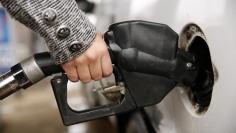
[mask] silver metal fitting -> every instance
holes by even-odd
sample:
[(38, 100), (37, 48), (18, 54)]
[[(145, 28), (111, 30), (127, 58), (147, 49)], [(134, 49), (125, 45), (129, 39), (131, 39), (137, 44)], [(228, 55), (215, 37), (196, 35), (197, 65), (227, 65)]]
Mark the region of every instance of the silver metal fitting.
[(189, 63), (186, 64), (187, 69), (188, 68), (190, 68), (194, 65), (193, 64), (189, 62)]
[(22, 68), (24, 71), (26, 75), (31, 82), (31, 83), (35, 83), (39, 81), (44, 77), (45, 77), (44, 73), (43, 72), (40, 68), (35, 61), (36, 60), (32, 57), (30, 58), (29, 58), (25, 60), (21, 63)]
[(109, 86), (104, 87), (96, 89), (95, 91), (97, 91), (101, 93), (107, 99), (114, 102), (120, 102), (121, 100), (122, 95), (125, 95), (125, 92), (126, 90), (123, 82), (119, 82), (117, 85)]

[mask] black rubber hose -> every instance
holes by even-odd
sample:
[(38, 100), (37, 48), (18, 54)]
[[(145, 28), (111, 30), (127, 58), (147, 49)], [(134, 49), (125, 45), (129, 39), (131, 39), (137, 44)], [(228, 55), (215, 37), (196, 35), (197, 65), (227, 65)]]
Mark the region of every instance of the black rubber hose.
[(41, 69), (46, 76), (49, 76), (53, 74), (60, 73), (64, 73), (64, 71), (61, 67), (60, 65), (56, 65), (55, 62), (49, 52), (44, 52), (42, 53), (36, 54), (34, 55), (35, 61), (37, 64)]

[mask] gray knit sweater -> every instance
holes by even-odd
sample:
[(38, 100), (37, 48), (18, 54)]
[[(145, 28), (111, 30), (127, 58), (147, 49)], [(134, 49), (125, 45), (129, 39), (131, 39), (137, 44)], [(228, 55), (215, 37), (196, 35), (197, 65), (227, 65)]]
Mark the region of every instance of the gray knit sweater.
[(62, 64), (66, 62), (83, 53), (90, 45), (95, 38), (96, 34), (95, 28), (89, 21), (86, 17), (84, 13), (79, 9), (77, 4), (76, 4), (75, 0), (0, 0), (2, 4), (7, 10), (11, 16), (31, 29), (36, 32), (40, 34), (46, 41), (49, 49), (57, 64)]

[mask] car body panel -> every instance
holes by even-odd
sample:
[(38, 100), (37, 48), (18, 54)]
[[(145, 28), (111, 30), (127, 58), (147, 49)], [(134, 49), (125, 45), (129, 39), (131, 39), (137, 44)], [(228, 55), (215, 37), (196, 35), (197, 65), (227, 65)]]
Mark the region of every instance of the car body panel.
[(236, 116), (236, 106), (234, 102), (236, 101), (236, 92), (235, 88), (236, 70), (235, 72), (236, 64), (234, 61), (236, 57), (236, 44), (235, 46), (236, 38), (236, 25), (235, 27), (236, 19), (235, 15), (236, 13), (236, 1), (232, 0), (144, 0), (133, 0), (129, 1), (125, 0), (113, 1), (117, 6), (114, 14), (115, 22), (130, 20), (142, 20), (163, 23), (168, 25), (180, 34), (185, 26), (190, 23), (195, 23), (201, 28), (204, 34), (211, 53), (211, 58), (217, 74), (215, 77), (215, 82), (213, 90), (211, 103), (209, 109), (203, 114), (199, 115), (191, 111), (191, 104), (185, 104), (186, 100), (183, 94), (183, 88), (177, 87), (159, 104), (155, 108), (161, 111), (162, 119), (160, 125), (156, 125), (156, 129), (164, 133), (208, 133), (212, 132), (217, 133), (234, 133), (236, 130), (234, 123)]

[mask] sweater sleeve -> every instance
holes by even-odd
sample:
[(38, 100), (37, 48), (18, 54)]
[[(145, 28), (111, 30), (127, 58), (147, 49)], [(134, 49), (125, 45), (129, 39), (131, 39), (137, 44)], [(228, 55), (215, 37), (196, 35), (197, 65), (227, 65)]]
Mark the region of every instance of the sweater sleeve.
[(29, 28), (38, 33), (44, 38), (46, 42), (51, 54), (55, 60), (57, 64), (62, 64), (68, 61), (81, 54), (88, 49), (92, 42), (95, 38), (96, 34), (96, 30), (94, 26), (90, 23), (88, 19), (83, 12), (79, 9), (77, 4), (76, 4), (75, 0), (0, 0), (2, 4), (13, 18), (14, 18)]

